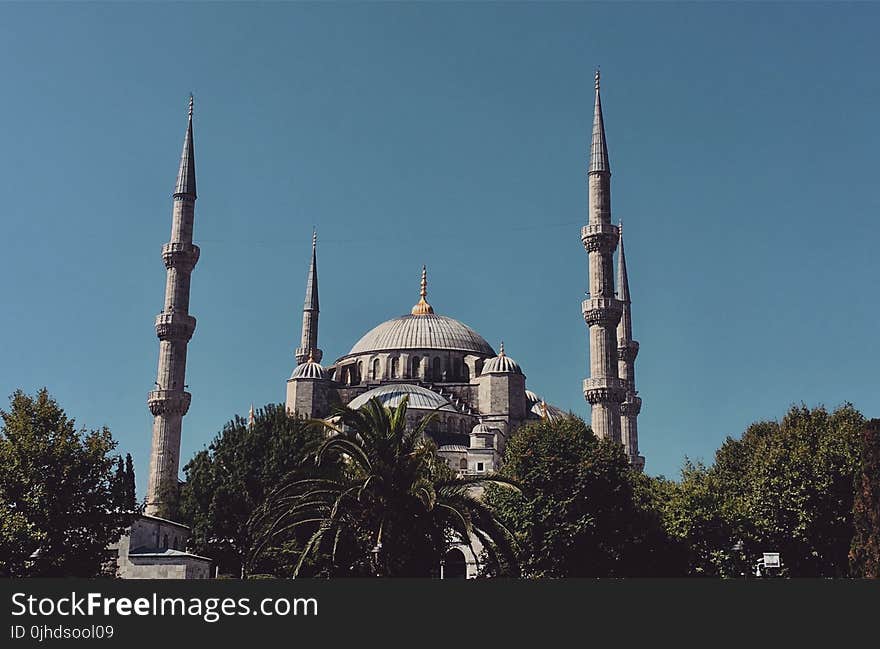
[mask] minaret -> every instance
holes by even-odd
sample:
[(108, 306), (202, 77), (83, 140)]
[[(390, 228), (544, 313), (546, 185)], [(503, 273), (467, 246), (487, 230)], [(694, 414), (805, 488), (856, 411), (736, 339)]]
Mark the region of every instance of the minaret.
[(190, 281), (191, 273), (199, 258), (200, 250), (192, 242), (196, 185), (193, 134), (193, 99), (190, 95), (187, 127), (173, 199), (172, 225), (170, 242), (162, 246), (162, 256), (167, 272), (164, 307), (156, 319), (155, 327), (159, 342), (159, 357), (156, 389), (148, 394), (148, 406), (154, 417), (151, 458), (145, 514), (166, 518), (172, 515), (177, 496), (182, 417), (187, 413), (192, 395), (184, 389), (187, 347), (196, 326), (196, 319), (189, 315)]
[(582, 228), (582, 241), (589, 255), (589, 298), (582, 303), (583, 316), (589, 328), (590, 348), (590, 376), (583, 384), (585, 398), (592, 406), (591, 426), (597, 437), (620, 441), (620, 405), (625, 396), (625, 386), (618, 376), (617, 339), (616, 328), (621, 318), (623, 304), (614, 297), (613, 255), (618, 239), (618, 230), (611, 222), (610, 170), (600, 97), (600, 77), (598, 69), (595, 76), (595, 108), (588, 174), (589, 194), (589, 224)]
[(621, 405), (621, 439), (630, 463), (640, 469), (644, 467), (644, 459), (639, 453), (637, 420), (642, 403), (635, 386), (634, 362), (639, 350), (639, 343), (632, 338), (631, 304), (621, 222), (619, 226), (619, 247), (617, 283), (618, 297), (622, 304), (622, 314), (617, 330), (618, 371), (620, 379), (626, 384), (626, 399)]
[(317, 347), (318, 337), (319, 302), (317, 272), (316, 253), (317, 231), (313, 232), (311, 261), (308, 273), (302, 323), (301, 346), (295, 350), (296, 365), (301, 365), (309, 359), (310, 355), (315, 362), (320, 363), (322, 356), (322, 351)]

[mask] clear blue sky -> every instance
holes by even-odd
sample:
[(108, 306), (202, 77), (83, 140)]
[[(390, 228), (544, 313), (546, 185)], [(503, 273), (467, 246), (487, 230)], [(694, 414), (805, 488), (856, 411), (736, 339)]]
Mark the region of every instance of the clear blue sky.
[(880, 415), (877, 276), (880, 85), (880, 5), (874, 4), (485, 4), (0, 5), (0, 169), (3, 293), (0, 314), (0, 394), (46, 386), (80, 425), (108, 427), (137, 463), (139, 494), (143, 496), (152, 422), (144, 400), (155, 379), (158, 348), (152, 321), (162, 305), (165, 273), (159, 249), (169, 239), (172, 189), (183, 136), (188, 92), (195, 92), (198, 187), (195, 238), (203, 253), (193, 276), (191, 312), (199, 319), (186, 371), (194, 402), (184, 422), (183, 462), (210, 440), (227, 420), (253, 403), (282, 402), (298, 339), (312, 225), (319, 227), (320, 345), (331, 362), (378, 322), (407, 312), (417, 298), (419, 269), (430, 267), (430, 301), (438, 312), (464, 321), (522, 363), (529, 386), (555, 404), (589, 418), (580, 385), (587, 372), (587, 331), (579, 309), (587, 281), (587, 259), (578, 234), (587, 217), (585, 172), (592, 115), (592, 69), (600, 64), (612, 169), (614, 217), (625, 221), (636, 339), (642, 343), (636, 373), (644, 404), (639, 430), (649, 473), (675, 476), (685, 456), (708, 460), (726, 435), (738, 435), (754, 420), (780, 417), (794, 401), (834, 407), (848, 400), (868, 416)]

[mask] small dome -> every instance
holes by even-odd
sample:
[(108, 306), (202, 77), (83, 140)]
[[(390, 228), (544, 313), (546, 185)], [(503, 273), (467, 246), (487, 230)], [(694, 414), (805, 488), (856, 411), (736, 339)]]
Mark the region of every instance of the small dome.
[(471, 435), (486, 434), (494, 434), (495, 430), (491, 428), (486, 424), (482, 423), (479, 423), (472, 428)]
[(384, 407), (397, 407), (405, 396), (409, 396), (408, 409), (429, 410), (438, 409), (445, 412), (457, 412), (449, 400), (439, 394), (421, 386), (409, 384), (389, 384), (372, 389), (358, 396), (349, 403), (348, 407), (352, 409), (358, 409), (367, 403), (371, 398), (376, 397)]
[(517, 362), (505, 354), (503, 342), (502, 341), (498, 356), (487, 360), (484, 365), (481, 374), (505, 373), (522, 374), (522, 370)]
[(565, 417), (566, 413), (560, 409), (541, 400), (540, 400), (530, 405), (529, 410), (529, 418), (534, 419), (547, 419), (552, 422), (559, 420)]
[(297, 366), (294, 370), (291, 376), (291, 379), (304, 379), (323, 380), (327, 379), (327, 372), (320, 364), (311, 359)]

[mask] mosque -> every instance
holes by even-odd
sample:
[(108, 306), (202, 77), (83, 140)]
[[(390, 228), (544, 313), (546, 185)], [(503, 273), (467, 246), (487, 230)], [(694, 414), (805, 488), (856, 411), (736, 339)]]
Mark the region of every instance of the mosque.
[[(319, 304), (317, 262), (317, 236), (313, 234), (299, 346), (295, 350), (296, 364), (286, 384), (286, 406), (289, 412), (316, 418), (329, 417), (336, 402), (356, 409), (373, 398), (392, 408), (408, 396), (408, 416), (414, 421), (433, 411), (436, 415), (426, 433), (436, 442), (439, 455), (460, 474), (481, 475), (500, 469), (505, 446), (518, 427), (531, 420), (560, 418), (564, 413), (526, 386), (526, 374), (501, 344), (496, 352), (484, 337), (458, 319), (436, 313), (429, 301), (427, 269), (422, 269), (420, 297), (409, 313), (384, 321), (368, 331), (342, 356), (325, 366), (318, 342)], [(204, 574), (204, 557), (192, 557), (175, 549), (183, 533), (169, 520), (178, 486), (182, 421), (192, 400), (185, 381), (187, 347), (196, 327), (196, 319), (189, 313), (190, 277), (201, 253), (193, 238), (196, 186), (192, 99), (173, 199), (171, 238), (161, 249), (166, 272), (165, 303), (155, 322), (159, 353), (157, 380), (146, 401), (153, 417), (153, 435), (145, 511), (142, 521), (149, 543), (125, 550), (134, 572), (155, 570), (156, 556), (171, 562), (163, 569)], [(581, 308), (589, 333), (590, 376), (583, 381), (583, 393), (591, 408), (591, 428), (598, 437), (620, 441), (631, 464), (641, 470), (645, 459), (639, 452), (637, 420), (642, 404), (635, 384), (634, 363), (640, 347), (632, 337), (631, 302), (621, 229), (611, 221), (611, 174), (597, 71), (595, 82), (595, 107), (588, 170), (588, 218), (580, 237), (588, 255), (589, 293)]]

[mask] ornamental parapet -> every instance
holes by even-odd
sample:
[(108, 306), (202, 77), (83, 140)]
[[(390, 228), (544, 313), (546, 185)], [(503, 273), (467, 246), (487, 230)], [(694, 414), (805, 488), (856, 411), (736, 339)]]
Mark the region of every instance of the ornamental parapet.
[(589, 326), (598, 325), (604, 327), (616, 327), (620, 320), (623, 307), (622, 302), (614, 298), (600, 298), (591, 298), (583, 301), (582, 306), (582, 310), (585, 321)]
[(186, 415), (191, 402), (191, 393), (180, 390), (155, 390), (149, 392), (147, 401), (149, 409), (154, 416), (166, 414), (171, 415)]
[(174, 242), (170, 242), (162, 245), (162, 256), (166, 269), (174, 268), (182, 270), (192, 270), (199, 258), (200, 254), (200, 250), (198, 246), (192, 243)]
[(621, 404), (621, 415), (634, 416), (639, 414), (642, 406), (642, 399), (631, 393), (626, 395), (626, 399)]
[(626, 397), (627, 387), (626, 382), (618, 378), (590, 378), (583, 381), (583, 390), (586, 400), (592, 405), (599, 403), (607, 403), (611, 402), (622, 403)]
[(616, 248), (619, 238), (619, 228), (615, 225), (608, 223), (598, 223), (596, 224), (588, 224), (582, 228), (582, 241), (588, 253), (593, 252), (598, 252), (612, 254)]
[(155, 325), (157, 336), (160, 340), (182, 340), (189, 341), (193, 334), (196, 324), (196, 319), (188, 314), (176, 312), (163, 312), (157, 315)]
[(619, 360), (630, 363), (634, 361), (637, 356), (639, 349), (639, 343), (636, 341), (627, 341), (618, 344), (618, 356)]

